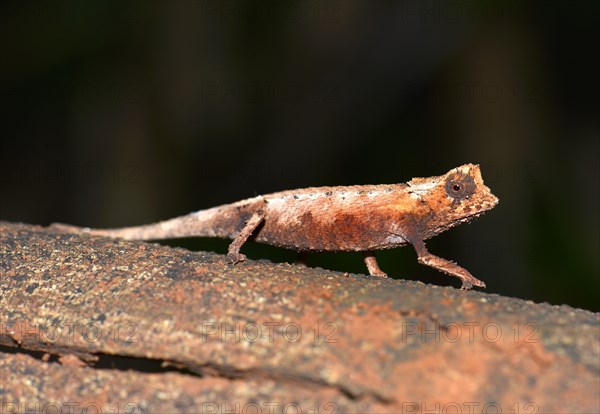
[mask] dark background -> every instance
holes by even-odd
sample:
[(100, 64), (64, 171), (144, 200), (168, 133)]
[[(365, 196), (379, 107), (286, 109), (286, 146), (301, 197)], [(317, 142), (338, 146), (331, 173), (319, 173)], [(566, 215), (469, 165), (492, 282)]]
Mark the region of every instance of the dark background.
[[(269, 1), (29, 2), (13, 1), (0, 4), (3, 60), (0, 71), (2, 121), (0, 219), (45, 225), (56, 221), (88, 226), (109, 227), (143, 224), (260, 194), (308, 186), (394, 183), (443, 173), (466, 162), (479, 163), (486, 183), (501, 200), (496, 208), (469, 225), (463, 225), (427, 242), (431, 252), (458, 262), (487, 283), (488, 292), (600, 311), (599, 161), (598, 68), (590, 57), (596, 55), (598, 10), (595, 2), (416, 1)], [(417, 264), (414, 250), (405, 248), (378, 253), (380, 264), (391, 276), (459, 287), (459, 281)], [(309, 256), (309, 265), (366, 274), (360, 253), (326, 253)], [(242, 250), (251, 257), (293, 262), (296, 253), (250, 243)], [(228, 241), (199, 239), (169, 242), (174, 245), (225, 252)]]

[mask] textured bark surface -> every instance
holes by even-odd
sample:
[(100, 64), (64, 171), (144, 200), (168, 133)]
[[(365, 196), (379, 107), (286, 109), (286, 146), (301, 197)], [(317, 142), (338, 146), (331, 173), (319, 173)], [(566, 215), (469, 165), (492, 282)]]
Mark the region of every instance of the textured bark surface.
[(225, 256), (151, 244), (78, 236), (22, 224), (1, 223), (0, 316), (0, 412), (50, 409), (125, 412), (294, 412), (399, 412), (439, 411), (444, 412), (600, 412), (600, 315), (583, 310), (535, 303), (483, 293), (290, 265), (250, 261), (231, 266)]

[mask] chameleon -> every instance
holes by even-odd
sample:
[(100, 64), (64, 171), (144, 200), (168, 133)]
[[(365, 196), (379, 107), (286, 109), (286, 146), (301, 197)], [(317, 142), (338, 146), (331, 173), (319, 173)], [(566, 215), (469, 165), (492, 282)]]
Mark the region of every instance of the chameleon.
[(131, 240), (153, 240), (189, 237), (213, 237), (231, 239), (227, 255), (234, 265), (247, 259), (239, 250), (251, 237), (258, 242), (303, 252), (318, 251), (363, 251), (365, 264), (371, 276), (388, 277), (379, 267), (373, 251), (393, 248), (409, 244), (415, 248), (418, 262), (460, 279), (464, 290), (474, 286), (485, 287), (485, 283), (454, 262), (435, 256), (428, 251), (424, 241), (462, 223), (469, 222), (497, 205), (499, 200), (483, 182), (479, 165), (465, 164), (451, 170), (443, 175), (424, 178), (414, 178), (406, 183), (398, 184), (317, 187), (277, 192), (203, 210), (152, 224), (112, 229), (93, 229), (56, 223), (51, 226), (64, 231)]

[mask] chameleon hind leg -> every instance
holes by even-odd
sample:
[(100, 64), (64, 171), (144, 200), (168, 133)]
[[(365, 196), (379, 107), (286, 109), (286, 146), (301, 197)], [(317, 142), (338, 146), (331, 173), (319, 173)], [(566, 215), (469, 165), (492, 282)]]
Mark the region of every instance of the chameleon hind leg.
[(255, 212), (246, 223), (242, 229), (234, 239), (229, 246), (227, 256), (229, 257), (233, 264), (235, 264), (246, 260), (246, 256), (240, 253), (240, 249), (256, 229), (264, 220), (264, 214), (261, 212)]

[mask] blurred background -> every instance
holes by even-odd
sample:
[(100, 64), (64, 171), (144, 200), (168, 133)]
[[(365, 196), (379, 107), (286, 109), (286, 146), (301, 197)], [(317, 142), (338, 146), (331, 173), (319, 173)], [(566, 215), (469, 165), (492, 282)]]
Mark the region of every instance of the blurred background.
[[(501, 200), (496, 208), (468, 225), (460, 226), (427, 242), (430, 252), (458, 262), (488, 284), (486, 292), (599, 311), (600, 297), (599, 147), (598, 68), (592, 60), (598, 2), (474, 1), (112, 1), (4, 1), (0, 6), (3, 60), (0, 70), (2, 125), (0, 160), (0, 219), (44, 225), (57, 221), (97, 228), (144, 224), (256, 195), (309, 186), (399, 183), (415, 177), (438, 175), (466, 162), (480, 164), (485, 182)], [(393, 277), (459, 287), (459, 281), (417, 264), (411, 247), (378, 252), (380, 266)], [(308, 265), (366, 274), (360, 253), (321, 253), (308, 256)], [(251, 258), (294, 262), (296, 253), (251, 243), (242, 250)], [(227, 240), (191, 239), (167, 242), (174, 245), (225, 253)]]

